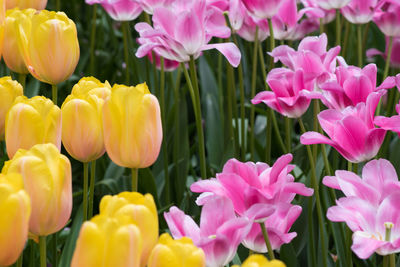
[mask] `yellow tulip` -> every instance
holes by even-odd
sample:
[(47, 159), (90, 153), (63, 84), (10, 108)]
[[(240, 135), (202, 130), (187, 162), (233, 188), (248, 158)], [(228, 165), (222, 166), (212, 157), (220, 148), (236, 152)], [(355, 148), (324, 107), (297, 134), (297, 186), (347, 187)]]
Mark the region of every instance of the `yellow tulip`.
[[(282, 261), (276, 260), (269, 261), (262, 255), (258, 254), (254, 254), (250, 256), (243, 262), (242, 267), (286, 267), (286, 266)], [(237, 265), (235, 265), (231, 267), (240, 267)]]
[(72, 94), (67, 97), (61, 108), (62, 118), (62, 141), (69, 154), (76, 159), (82, 162), (89, 162), (97, 159), (103, 155), (105, 151), (103, 133), (102, 108), (104, 103), (103, 99), (94, 94), (90, 94), (74, 95)]
[(134, 220), (144, 238), (143, 241), (143, 248), (141, 258), (141, 267), (145, 266), (150, 253), (153, 248), (156, 244), (158, 239), (158, 218), (157, 209), (151, 194), (142, 195), (142, 194), (135, 192), (123, 192), (115, 196), (107, 196), (103, 197), (100, 203), (100, 214), (108, 216), (119, 216), (121, 215), (128, 216)]
[(121, 166), (132, 168), (146, 168), (153, 164), (157, 158), (159, 153), (162, 140), (162, 129), (159, 104), (157, 98), (150, 93), (146, 84), (140, 84), (135, 87), (129, 87), (122, 85), (113, 85), (112, 92), (110, 98), (106, 101), (103, 108), (104, 136), (106, 150), (112, 161)]
[(46, 0), (6, 0), (6, 9), (11, 9), (17, 7), (21, 9), (26, 9), (31, 8), (39, 10), (45, 9), (46, 6), (48, 1)]
[(33, 234), (39, 236), (46, 236), (61, 230), (65, 225), (70, 217), (72, 206), (72, 190), (71, 169), (70, 160), (59, 152), (59, 150), (52, 144), (39, 144), (34, 146), (29, 150), (20, 149), (15, 155), (12, 160), (6, 162), (3, 168), (2, 172), (6, 174), (11, 173), (18, 173), (22, 175), (25, 188), (31, 199), (32, 205), (32, 212), (29, 224), (29, 231)]
[(4, 139), (6, 114), (13, 104), (15, 99), (19, 96), (23, 96), (23, 89), (21, 85), (16, 81), (12, 80), (11, 77), (7, 76), (8, 77), (4, 77), (0, 78), (0, 141)]
[(184, 237), (178, 240), (173, 240), (169, 234), (164, 234), (160, 236), (158, 244), (154, 248), (151, 253), (148, 263), (148, 267), (205, 267), (205, 256), (203, 250), (195, 246), (190, 238)]
[(27, 19), (31, 19), (36, 11), (35, 9), (28, 9), (20, 10), (16, 7), (15, 9), (7, 10), (4, 30), (3, 57), (5, 62), (8, 68), (15, 72), (23, 74), (27, 74), (28, 70), (25, 64), (19, 49), (18, 46), (18, 31), (16, 31), (18, 24), (22, 21)]
[(96, 267), (100, 266), (105, 267), (139, 267), (140, 258), (142, 243), (142, 237), (140, 231), (131, 218), (124, 216), (110, 217), (103, 215), (97, 215), (82, 225), (72, 260), (71, 267)]
[(111, 93), (111, 87), (108, 81), (104, 83), (101, 82), (97, 79), (93, 77), (84, 77), (76, 84), (74, 86), (72, 90), (71, 95), (78, 95), (76, 96), (87, 94), (95, 95), (100, 98), (104, 100), (108, 99)]
[(70, 77), (74, 71), (79, 60), (80, 53), (76, 27), (74, 22), (67, 17), (65, 13), (43, 10), (33, 15), (32, 19), (23, 20), (18, 26), (19, 36), (18, 44), (23, 56), (24, 61), (29, 71), (36, 79), (49, 84), (56, 85)]
[(28, 236), (28, 228), (31, 209), (31, 205), (29, 196), (24, 190), (22, 178), (19, 174), (10, 174), (8, 175), (0, 174), (0, 230), (0, 266), (7, 266), (12, 264), (16, 261), (23, 250)]
[(29, 99), (24, 96), (18, 96), (7, 114), (5, 124), (5, 138), (8, 156), (11, 159), (19, 148), (28, 149), (37, 144), (52, 143), (60, 150), (61, 146), (61, 110), (50, 100), (41, 96), (37, 96)]
[(0, 0), (0, 58), (1, 60), (3, 45), (4, 36), (4, 32), (5, 14), (5, 0)]

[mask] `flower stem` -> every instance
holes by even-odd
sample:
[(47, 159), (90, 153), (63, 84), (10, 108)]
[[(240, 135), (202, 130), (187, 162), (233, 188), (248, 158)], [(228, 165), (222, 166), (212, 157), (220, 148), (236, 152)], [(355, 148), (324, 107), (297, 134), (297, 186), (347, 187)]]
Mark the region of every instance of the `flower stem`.
[(395, 267), (395, 254), (393, 253), (394, 254), (390, 254), (389, 257), (389, 266), (391, 267)]
[(348, 41), (350, 32), (350, 27), (351, 25), (346, 19), (345, 24), (345, 32), (343, 44), (343, 48), (341, 52), (341, 55), (345, 57), (346, 57), (346, 54), (348, 45)]
[(383, 80), (386, 79), (389, 73), (390, 64), (392, 52), (393, 44), (393, 38), (391, 35), (389, 38), (389, 43), (387, 57), (386, 59), (384, 72), (383, 76)]
[(123, 37), (124, 49), (124, 53), (126, 68), (126, 74), (125, 81), (126, 85), (129, 85), (130, 83), (130, 75), (129, 70), (130, 66), (129, 57), (129, 52), (128, 37), (129, 39), (128, 31), (129, 23), (128, 21), (124, 21), (125, 22), (122, 22)]
[(95, 160), (91, 162), (91, 174), (89, 190), (89, 200), (88, 215), (88, 219), (91, 219), (93, 216), (94, 197), (95, 180), (96, 166), (96, 160)]
[(287, 151), (285, 152), (290, 153), (291, 151), (291, 119), (289, 117), (285, 117), (285, 131), (286, 143)]
[(61, 11), (61, 4), (60, 0), (56, 0), (56, 9), (57, 11)]
[[(319, 227), (321, 242), (323, 265), (325, 267), (327, 267), (327, 259), (328, 251), (326, 247), (325, 241), (324, 230), (324, 226), (322, 210), (319, 192), (319, 183), (318, 185), (314, 159), (310, 146), (306, 146), (309, 159), (310, 166), (311, 172), (311, 184), (314, 190), (314, 194), (316, 199), (316, 204), (317, 212)], [(301, 129), (302, 133), (306, 133), (306, 130), (303, 122), (301, 118), (299, 118), (299, 122)]]
[(160, 101), (161, 115), (162, 123), (163, 135), (164, 137), (162, 142), (163, 160), (164, 173), (165, 183), (165, 193), (166, 203), (169, 204), (170, 202), (170, 183), (168, 167), (168, 157), (166, 131), (167, 126), (166, 123), (166, 118), (165, 95), (165, 70), (164, 59), (162, 56), (160, 59), (161, 70), (160, 77)]
[(174, 103), (175, 107), (174, 130), (174, 141), (173, 158), (175, 170), (175, 176), (177, 177), (181, 176), (179, 174), (180, 167), (179, 169), (179, 149), (181, 144), (180, 135), (180, 94), (179, 89), (180, 91), (180, 84), (182, 71), (179, 67), (177, 71), (176, 82), (174, 88)]
[(267, 247), (268, 253), (270, 260), (274, 260), (275, 258), (273, 250), (269, 239), (267, 230), (264, 222), (260, 223), (259, 223), (261, 227), (262, 232), (264, 239), (265, 242)]
[(57, 245), (57, 233), (54, 233), (52, 237), (52, 248), (53, 258), (53, 262), (52, 267), (56, 267), (58, 266), (58, 262)]
[(362, 68), (362, 60), (363, 62), (362, 55), (362, 24), (358, 24), (357, 26), (356, 24), (357, 30), (357, 41), (358, 59), (358, 67)]
[(320, 34), (323, 34), (324, 32), (324, 27), (323, 20), (321, 17), (319, 20), (319, 24)]
[(18, 76), (18, 81), (22, 86), (24, 91), (25, 91), (26, 81), (27, 74), (20, 73)]
[(92, 16), (90, 42), (90, 74), (94, 75), (95, 65), (95, 52), (96, 36), (96, 32), (97, 26), (96, 28), (97, 12), (97, 4), (94, 4), (92, 10)]
[(341, 17), (340, 9), (337, 9), (336, 12), (336, 45), (341, 45), (341, 24), (340, 15)]
[(58, 90), (57, 85), (52, 85), (52, 100), (55, 106), (56, 104), (57, 106), (57, 102), (58, 96), (57, 97)]
[(133, 168), (131, 169), (132, 179), (132, 192), (137, 192), (138, 188), (138, 170), (137, 168)]
[(15, 266), (18, 267), (22, 267), (23, 265), (23, 250), (20, 256), (17, 261)]
[(85, 221), (87, 220), (88, 208), (87, 198), (88, 194), (88, 164), (89, 163), (85, 162), (83, 164), (83, 221)]
[(39, 240), (40, 254), (40, 267), (46, 267), (47, 262), (46, 249), (46, 236), (39, 236)]
[[(240, 154), (239, 147), (238, 132), (234, 129), (232, 124), (233, 118), (233, 103), (235, 99), (233, 97), (235, 89), (234, 84), (234, 75), (233, 68), (228, 61), (226, 65), (227, 71), (227, 86), (226, 90), (227, 92), (227, 113), (229, 140), (233, 140), (235, 155), (236, 158), (239, 158)], [(236, 130), (238, 127), (238, 120), (236, 116), (235, 117), (235, 122)]]
[[(252, 71), (251, 88), (251, 99), (253, 99), (256, 93), (256, 88), (257, 68), (257, 57), (259, 41), (258, 38), (258, 34), (259, 30), (258, 26), (256, 26), (254, 43)], [(250, 124), (250, 153), (251, 161), (255, 160), (254, 159), (254, 131), (255, 113), (255, 109), (254, 105), (251, 105)], [(243, 149), (244, 143), (243, 145), (242, 143), (242, 151)]]

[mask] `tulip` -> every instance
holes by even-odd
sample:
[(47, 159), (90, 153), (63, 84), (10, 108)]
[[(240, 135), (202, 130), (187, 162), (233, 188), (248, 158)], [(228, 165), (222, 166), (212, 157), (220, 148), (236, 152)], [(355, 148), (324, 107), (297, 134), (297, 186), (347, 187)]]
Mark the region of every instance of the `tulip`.
[(105, 100), (110, 96), (111, 91), (111, 87), (108, 81), (106, 81), (103, 83), (101, 82), (97, 79), (93, 77), (84, 77), (80, 79), (78, 83), (73, 86), (72, 90), (71, 95), (76, 95), (76, 96), (88, 94), (94, 95)]
[(243, 21), (240, 26), (236, 30), (238, 35), (244, 39), (250, 42), (254, 42), (255, 39), (256, 27), (258, 27), (258, 39), (261, 43), (262, 42), (269, 36), (269, 29), (268, 22), (265, 20), (255, 18), (251, 16), (247, 10), (248, 9), (242, 8), (244, 9), (243, 14)]
[(281, 0), (242, 0), (242, 1), (246, 7), (253, 15), (254, 16), (261, 19), (270, 19), (275, 15), (276, 15), (280, 7), (283, 3), (285, 1)]
[(11, 265), (16, 261), (23, 250), (28, 236), (28, 232), (29, 220), (31, 212), (31, 202), (29, 197), (24, 188), (22, 178), (19, 174), (7, 174), (9, 175), (0, 174), (0, 212), (3, 216), (0, 216), (0, 227), (1, 231), (0, 238), (0, 266), (7, 266)]
[(145, 12), (151, 15), (153, 14), (155, 9), (159, 7), (167, 7), (171, 5), (174, 1), (175, 0), (132, 0), (137, 3), (138, 3)]
[(61, 110), (53, 104), (51, 100), (41, 96), (37, 96), (30, 99), (24, 96), (18, 96), (7, 114), (5, 124), (5, 138), (8, 155), (10, 159), (14, 156), (18, 149), (29, 149), (36, 144), (51, 143), (55, 145), (60, 151), (61, 145)]
[[(392, 43), (392, 48), (390, 62), (390, 66), (393, 68), (400, 68), (400, 52), (399, 54), (400, 48), (400, 37), (394, 37)], [(389, 37), (386, 38), (386, 43), (385, 50), (384, 52), (378, 51), (380, 50), (374, 48), (370, 49), (367, 50), (366, 54), (368, 59), (371, 60), (372, 57), (376, 55), (380, 55), (381, 56), (386, 60), (388, 55), (389, 49), (389, 41), (390, 43)]]
[(6, 4), (6, 9), (11, 9), (15, 8), (24, 9), (32, 8), (38, 10), (40, 10), (45, 9), (48, 1), (46, 0), (5, 0)]
[(217, 196), (212, 198), (203, 206), (200, 221), (200, 227), (194, 222), (192, 218), (176, 207), (171, 207), (169, 212), (164, 213), (164, 217), (174, 238), (178, 239), (186, 236), (192, 239), (194, 244), (203, 250), (205, 254), (207, 267), (218, 267), (227, 265), (233, 258), (240, 243), (249, 230), (249, 221), (244, 218), (237, 218), (234, 211), (233, 206), (230, 200), (226, 198)]
[(73, 73), (78, 62), (80, 53), (76, 27), (74, 22), (67, 17), (64, 12), (57, 12), (42, 10), (34, 15), (31, 20), (27, 19), (19, 24), (19, 40), (18, 44), (21, 50), (25, 64), (32, 75), (37, 79), (43, 82), (55, 85), (68, 79)]
[[(263, 255), (257, 254), (253, 254), (246, 259), (241, 266), (242, 267), (285, 267), (286, 265), (282, 262), (278, 260), (276, 260), (268, 261)], [(238, 265), (234, 265), (231, 267), (239, 267)]]
[(103, 109), (104, 139), (106, 150), (112, 161), (121, 166), (132, 168), (146, 168), (153, 164), (157, 158), (159, 153), (162, 140), (162, 129), (159, 104), (157, 98), (150, 93), (146, 84), (140, 84), (135, 87), (133, 86), (129, 87), (122, 85), (114, 85), (109, 99), (105, 101)]
[(83, 224), (80, 231), (71, 263), (71, 267), (99, 267), (97, 266), (110, 267), (116, 266), (121, 267), (139, 267), (140, 260), (140, 256), (142, 249), (142, 236), (133, 219), (127, 216), (110, 217), (103, 215), (98, 215)]
[(341, 12), (345, 18), (349, 21), (354, 24), (365, 24), (371, 21), (373, 17), (376, 10), (380, 7), (381, 3), (383, 4), (383, 1), (373, 0), (351, 0), (351, 2), (341, 9)]
[[(236, 67), (239, 65), (241, 56), (239, 49), (232, 43), (228, 43), (208, 44), (212, 37), (226, 38), (230, 36), (230, 30), (226, 25), (225, 19), (221, 10), (216, 7), (207, 5), (205, 0), (191, 0), (187, 1), (178, 1), (169, 8), (164, 7), (158, 8), (154, 11), (153, 18), (153, 27), (146, 23), (139, 23), (135, 25), (135, 29), (140, 33), (139, 43), (141, 44), (135, 55), (140, 58), (146, 56), (150, 51), (154, 51), (164, 58), (181, 62), (188, 62), (192, 56), (196, 60), (204, 50), (216, 49), (225, 56), (232, 66)], [(171, 20), (172, 17), (179, 18), (175, 20)]]
[[(105, 148), (103, 134), (102, 109), (105, 100), (94, 94), (74, 95), (73, 93), (66, 98), (61, 108), (62, 118), (62, 141), (65, 148), (72, 157), (82, 162), (89, 162), (99, 158), (105, 153)], [(108, 89), (107, 93), (110, 94), (112, 90)]]
[(345, 222), (349, 228), (353, 231), (353, 243), (351, 248), (356, 255), (362, 259), (367, 259), (375, 252), (381, 255), (386, 255), (400, 252), (400, 216), (398, 210), (400, 199), (400, 183), (393, 165), (388, 161), (384, 159), (369, 161), (362, 169), (362, 179), (353, 172), (337, 170), (334, 176), (328, 176), (323, 179), (323, 184), (329, 187), (342, 191), (345, 196), (336, 201), (336, 205), (328, 209), (327, 216), (329, 220), (336, 222)]
[(71, 168), (70, 162), (67, 157), (63, 156), (53, 144), (39, 144), (34, 146), (29, 150), (20, 149), (11, 160), (6, 162), (2, 170), (4, 174), (17, 173), (21, 174), (24, 182), (24, 186), (32, 201), (32, 212), (29, 224), (29, 231), (33, 234), (39, 236), (46, 236), (54, 233), (62, 229), (66, 224), (70, 217), (72, 208), (72, 191)]
[(4, 36), (4, 27), (6, 12), (5, 1), (7, 0), (0, 0), (0, 58), (1, 60), (3, 46)]
[(5, 126), (6, 114), (13, 104), (14, 100), (19, 96), (23, 96), (23, 89), (21, 85), (16, 81), (13, 81), (10, 76), (6, 76), (8, 77), (4, 77), (0, 78), (0, 141), (4, 140)]
[(320, 7), (326, 10), (339, 9), (346, 6), (351, 0), (314, 0)]
[(316, 144), (328, 144), (334, 148), (344, 157), (350, 162), (357, 163), (368, 160), (376, 156), (383, 142), (387, 130), (380, 128), (375, 128), (374, 121), (374, 114), (382, 93), (374, 92), (368, 96), (366, 103), (360, 103), (353, 107), (350, 106), (341, 111), (330, 109), (322, 111), (318, 116), (319, 123), (330, 139), (320, 133), (314, 132), (307, 132), (302, 135), (300, 139), (301, 143), (305, 145)]
[(103, 197), (100, 203), (100, 214), (112, 217), (123, 215), (130, 217), (135, 223), (144, 238), (142, 244), (142, 252), (138, 255), (141, 255), (140, 266), (144, 267), (153, 248), (157, 244), (158, 236), (158, 215), (156, 206), (153, 198), (151, 194), (142, 195), (136, 192), (124, 192), (114, 196), (107, 196)]
[(177, 240), (173, 240), (169, 234), (164, 234), (160, 236), (160, 240), (153, 250), (149, 258), (148, 267), (205, 267), (205, 259), (204, 252), (200, 249), (195, 246), (190, 238), (186, 237)]
[(379, 28), (386, 36), (391, 37), (396, 37), (400, 36), (400, 4), (396, 1), (392, 1), (388, 0), (382, 7), (375, 12), (373, 20)]
[(3, 47), (3, 57), (7, 67), (13, 71), (21, 74), (25, 74), (29, 73), (19, 49), (18, 48), (18, 31), (14, 30), (18, 27), (18, 24), (22, 21), (31, 19), (36, 11), (35, 9), (27, 9), (21, 10), (17, 9), (7, 10), (6, 17), (4, 35), (5, 37)]
[(142, 7), (133, 0), (85, 0), (86, 3), (90, 5), (96, 4), (100, 4), (106, 11), (111, 17), (113, 19), (117, 21), (130, 21), (135, 20), (142, 12)]

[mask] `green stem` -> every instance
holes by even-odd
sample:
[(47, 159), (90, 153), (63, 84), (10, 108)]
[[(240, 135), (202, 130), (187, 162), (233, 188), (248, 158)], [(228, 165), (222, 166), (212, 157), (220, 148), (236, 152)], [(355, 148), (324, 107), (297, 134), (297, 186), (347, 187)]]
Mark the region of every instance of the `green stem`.
[[(323, 263), (323, 267), (327, 267), (327, 260), (328, 250), (327, 250), (325, 242), (324, 227), (323, 217), (321, 204), (319, 192), (319, 183), (318, 185), (314, 159), (310, 146), (306, 146), (309, 159), (310, 166), (311, 172), (311, 184), (314, 190), (314, 194), (316, 199), (316, 204), (317, 212), (321, 242), (322, 255)], [(299, 122), (301, 129), (303, 133), (307, 133), (303, 122), (301, 118), (299, 118)]]
[(341, 17), (340, 9), (337, 9), (336, 12), (336, 45), (341, 45), (341, 24), (340, 15)]
[(129, 70), (130, 66), (129, 57), (129, 47), (128, 42), (129, 36), (128, 31), (129, 23), (128, 21), (124, 21), (125, 22), (122, 22), (123, 37), (124, 49), (124, 53), (126, 68), (126, 74), (125, 81), (126, 85), (129, 85), (130, 83), (130, 74)]
[(180, 91), (180, 86), (181, 74), (182, 72), (180, 68), (178, 68), (177, 73), (176, 82), (174, 88), (174, 100), (175, 108), (174, 131), (174, 146), (173, 157), (175, 169), (175, 175), (177, 178), (180, 177), (179, 172), (180, 169), (178, 165), (179, 163), (179, 149), (181, 144), (180, 135), (180, 94), (179, 89)]
[(138, 170), (137, 168), (133, 168), (131, 169), (132, 181), (132, 192), (137, 192), (138, 188)]
[[(313, 128), (315, 132), (319, 132), (319, 126), (318, 115), (320, 111), (319, 102), (319, 100), (318, 99), (314, 99), (313, 104)], [(318, 145), (313, 145), (312, 148), (314, 159), (314, 163), (317, 161)]]
[(389, 266), (391, 267), (395, 267), (395, 254), (393, 253), (394, 254), (390, 254), (389, 257)]
[(58, 96), (57, 97), (58, 90), (57, 85), (52, 85), (52, 100), (55, 106), (56, 104), (57, 106), (57, 102)]
[[(253, 99), (255, 95), (256, 91), (257, 66), (257, 57), (259, 40), (258, 39), (258, 33), (259, 31), (258, 26), (256, 26), (253, 55), (252, 73), (251, 86), (251, 99)], [(250, 124), (250, 153), (251, 161), (255, 160), (254, 159), (254, 129), (255, 113), (255, 109), (254, 105), (251, 105)]]
[(83, 221), (85, 221), (87, 220), (88, 210), (87, 195), (88, 197), (88, 164), (89, 163), (85, 162), (83, 164)]
[(189, 66), (190, 64), (190, 80), (192, 84), (194, 99), (192, 99), (194, 108), (198, 111), (194, 113), (197, 114), (196, 119), (196, 125), (198, 133), (199, 144), (200, 166), (201, 175), (202, 179), (207, 179), (206, 164), (205, 151), (204, 138), (204, 134), (202, 124), (202, 116), (200, 98), (200, 94), (198, 84), (197, 74), (195, 66), (195, 64), (193, 56), (191, 56)]
[(56, 9), (57, 11), (61, 11), (61, 4), (60, 0), (56, 0)]
[(371, 22), (367, 23), (364, 29), (363, 37), (362, 46), (362, 51), (364, 52), (366, 48), (366, 45), (369, 31), (371, 23), (369, 23)]
[(285, 117), (285, 131), (286, 143), (287, 153), (290, 153), (291, 151), (291, 119), (289, 117)]
[(57, 233), (54, 233), (52, 239), (52, 248), (53, 258), (53, 262), (52, 267), (57, 267), (58, 265), (58, 260), (57, 243)]
[(89, 190), (89, 200), (88, 215), (88, 219), (91, 219), (93, 216), (94, 198), (95, 179), (96, 167), (96, 160), (95, 160), (91, 162), (91, 174)]
[(347, 265), (345, 266), (353, 266), (352, 259), (352, 252), (351, 248), (352, 240), (352, 232), (347, 226), (346, 233), (347, 233), (346, 240), (347, 256)]
[(314, 231), (313, 212), (313, 199), (310, 197), (308, 200), (308, 221), (309, 241), (309, 245), (310, 245), (309, 249), (311, 260), (311, 265), (312, 267), (316, 267), (317, 266), (316, 259), (316, 253), (314, 237)]
[(94, 4), (92, 10), (92, 16), (90, 42), (90, 74), (94, 75), (95, 65), (95, 56), (96, 32), (97, 26), (96, 28), (97, 12), (97, 4)]
[(26, 80), (27, 74), (19, 73), (18, 77), (18, 81), (22, 86), (25, 92)]
[(35, 267), (35, 259), (36, 249), (36, 245), (35, 241), (33, 241), (32, 239), (28, 241), (30, 244), (30, 250), (29, 263), (29, 267)]
[(321, 17), (319, 20), (319, 24), (320, 34), (323, 34), (324, 32), (324, 27), (323, 20)]
[(358, 65), (361, 69), (362, 65), (362, 60), (363, 62), (362, 55), (362, 24), (356, 25), (357, 27), (357, 37), (358, 43), (357, 41), (358, 58)]
[[(235, 89), (234, 86), (234, 75), (233, 68), (228, 61), (227, 63), (226, 63), (227, 71), (227, 89), (226, 87), (227, 95), (227, 118), (228, 124), (227, 122), (229, 136), (229, 140), (233, 140), (235, 155), (238, 159), (240, 153), (239, 150), (239, 145), (238, 134), (236, 130), (235, 132), (232, 124), (233, 116), (233, 93)], [(235, 120), (235, 126), (238, 127), (237, 123), (236, 125), (237, 120)], [(234, 119), (237, 119), (236, 115)]]
[[(241, 137), (242, 149), (241, 158), (243, 162), (245, 159), (246, 154), (245, 135), (245, 92), (243, 78), (243, 69), (242, 62), (241, 62), (238, 67), (240, 96), (240, 107), (241, 127)], [(232, 34), (233, 40), (237, 47), (239, 47), (236, 34)]]
[(16, 263), (16, 267), (22, 267), (23, 265), (23, 252), (22, 252)]
[(390, 35), (389, 40), (388, 52), (387, 56), (385, 66), (383, 77), (383, 80), (386, 79), (389, 73), (390, 64), (392, 52), (393, 44), (393, 37), (391, 36)]
[(267, 247), (268, 253), (270, 259), (268, 260), (274, 260), (275, 258), (273, 250), (271, 244), (269, 240), (268, 233), (264, 222), (260, 223), (259, 223), (261, 227), (263, 236)]
[(353, 171), (352, 164), (352, 162), (348, 161), (348, 171)]
[(166, 117), (165, 94), (165, 80), (164, 59), (162, 56), (160, 59), (161, 70), (160, 77), (160, 102), (161, 114), (163, 134), (164, 137), (162, 142), (163, 160), (164, 169), (165, 185), (165, 190), (166, 204), (170, 204), (170, 183), (168, 167), (168, 162), (167, 139), (167, 135), (166, 130), (167, 126), (166, 121)]
[(345, 25), (345, 34), (343, 44), (343, 49), (341, 55), (343, 55), (345, 58), (346, 54), (348, 45), (348, 41), (350, 32), (350, 28), (351, 24), (346, 20)]
[(46, 236), (39, 236), (39, 240), (40, 254), (40, 267), (46, 267), (47, 262), (46, 249)]

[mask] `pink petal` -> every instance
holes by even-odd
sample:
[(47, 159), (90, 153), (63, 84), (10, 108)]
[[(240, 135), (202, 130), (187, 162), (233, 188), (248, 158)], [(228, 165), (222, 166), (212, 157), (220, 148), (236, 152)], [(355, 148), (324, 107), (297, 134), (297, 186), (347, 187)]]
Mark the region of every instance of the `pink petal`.
[(173, 237), (176, 239), (186, 236), (191, 238), (196, 245), (200, 239), (200, 230), (196, 223), (194, 222), (192, 218), (184, 214), (184, 212), (174, 206), (170, 208), (170, 211), (164, 213), (164, 217), (167, 223)]
[(203, 51), (212, 49), (216, 49), (224, 55), (229, 62), (233, 67), (237, 67), (240, 63), (241, 57), (241, 53), (237, 46), (235, 44), (231, 43), (219, 43), (217, 44), (209, 44), (202, 46), (201, 50)]
[(351, 247), (353, 251), (359, 258), (363, 259), (367, 259), (378, 249), (386, 243), (386, 242), (375, 239), (362, 232), (355, 232), (353, 235), (353, 243)]

